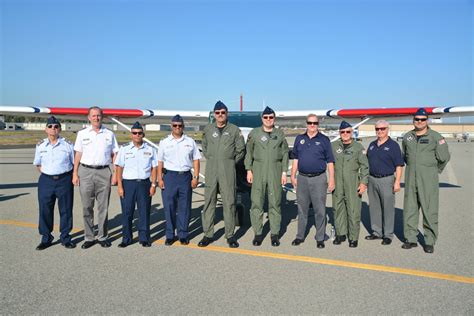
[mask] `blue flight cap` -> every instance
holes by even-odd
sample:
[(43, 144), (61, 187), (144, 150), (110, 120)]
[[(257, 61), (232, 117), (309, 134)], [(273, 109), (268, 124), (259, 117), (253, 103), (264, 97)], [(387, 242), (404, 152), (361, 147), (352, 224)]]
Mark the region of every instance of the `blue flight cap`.
[(143, 130), (143, 128), (141, 124), (137, 121), (136, 121), (131, 128), (132, 129), (139, 129)]
[(342, 130), (347, 128), (351, 128), (352, 126), (351, 124), (345, 121), (342, 121), (340, 125), (339, 130)]
[(172, 118), (171, 122), (179, 122), (183, 124), (184, 124), (184, 121), (182, 117), (178, 114), (176, 115)]
[(275, 114), (274, 110), (271, 108), (267, 106), (262, 113), (262, 117), (264, 115)]
[(423, 108), (419, 108), (414, 115), (415, 116), (424, 116), (428, 117), (428, 115), (427, 111)]
[(61, 125), (59, 121), (56, 117), (52, 116), (48, 118), (47, 121), (47, 125), (52, 124), (58, 124), (60, 127)]
[(220, 100), (218, 101), (217, 102), (214, 107), (214, 111), (220, 110), (223, 109), (226, 111), (228, 111), (228, 109), (226, 105), (222, 102)]

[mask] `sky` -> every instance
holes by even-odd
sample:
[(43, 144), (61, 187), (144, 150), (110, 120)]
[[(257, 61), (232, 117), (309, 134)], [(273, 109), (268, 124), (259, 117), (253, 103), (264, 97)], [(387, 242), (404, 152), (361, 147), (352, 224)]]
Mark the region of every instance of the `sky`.
[(0, 105), (87, 107), (94, 105), (119, 108), (210, 110), (218, 99), (236, 111), (239, 106), (239, 97), (242, 92), (245, 110), (261, 110), (264, 104), (283, 110), (423, 106), (473, 106), (473, 1), (403, 0), (261, 1), (202, 1), (34, 0), (0, 0), (1, 28)]

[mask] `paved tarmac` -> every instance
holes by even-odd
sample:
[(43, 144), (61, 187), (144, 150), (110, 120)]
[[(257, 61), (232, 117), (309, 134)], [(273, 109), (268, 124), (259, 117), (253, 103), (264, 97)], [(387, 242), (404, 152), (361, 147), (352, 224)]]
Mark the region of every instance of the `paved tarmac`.
[[(235, 250), (227, 247), (223, 234), (222, 207), (218, 208), (216, 231), (217, 241), (207, 248), (196, 247), (202, 236), (200, 214), (203, 203), (203, 188), (194, 191), (191, 225), (191, 245), (164, 247), (164, 218), (160, 193), (155, 196), (152, 203), (152, 236), (155, 241), (151, 248), (143, 248), (137, 243), (125, 249), (117, 248), (121, 238), (120, 207), (115, 186), (112, 191), (109, 219), (110, 235), (114, 245), (106, 250), (97, 245), (87, 250), (80, 249), (83, 239), (82, 209), (78, 187), (75, 191), (73, 239), (79, 246), (69, 251), (58, 244), (43, 251), (34, 250), (40, 240), (38, 233), (37, 185), (38, 173), (32, 165), (34, 149), (0, 149), (0, 231), (1, 289), (0, 314), (262, 314), (461, 314), (474, 315), (474, 278), (473, 215), (474, 177), (472, 165), (474, 153), (474, 144), (449, 142), (452, 159), (440, 178), (440, 235), (434, 254), (426, 254), (421, 247), (410, 250), (401, 250), (403, 191), (397, 194), (396, 207), (396, 237), (391, 246), (382, 246), (379, 241), (363, 240), (370, 226), (366, 194), (364, 200), (359, 248), (348, 248), (347, 242), (337, 246), (328, 241), (324, 250), (317, 249), (314, 239), (315, 229), (311, 227), (305, 242), (298, 247), (290, 246), (296, 234), (296, 207), (294, 193), (287, 193), (283, 203), (282, 243), (280, 247), (270, 246), (268, 223), (265, 227), (266, 239), (261, 247), (252, 247), (253, 230), (247, 225), (236, 230), (241, 247)], [(330, 214), (331, 199), (328, 195), (328, 213)], [(59, 216), (56, 212), (55, 223), (59, 223)]]

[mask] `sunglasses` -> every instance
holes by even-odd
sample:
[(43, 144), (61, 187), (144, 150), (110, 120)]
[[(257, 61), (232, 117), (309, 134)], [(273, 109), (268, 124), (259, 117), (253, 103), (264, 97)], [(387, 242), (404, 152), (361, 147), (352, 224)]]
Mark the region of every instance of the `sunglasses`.
[(319, 122), (315, 121), (317, 122), (307, 121), (306, 124), (309, 125), (319, 125)]
[(181, 124), (172, 124), (172, 127), (177, 128), (181, 128), (184, 126)]
[(262, 115), (263, 119), (265, 119), (268, 120), (266, 119), (270, 120), (274, 119), (274, 116), (263, 115), (263, 117)]
[(60, 126), (57, 124), (50, 124), (46, 126), (51, 129), (51, 128), (55, 129), (59, 129)]
[(224, 109), (224, 111), (214, 111), (214, 114), (217, 115), (225, 115), (227, 113)]
[(420, 122), (424, 122), (428, 119), (426, 118), (414, 118), (413, 120), (418, 122), (422, 121)]
[(352, 133), (352, 131), (340, 131), (340, 134), (348, 134)]
[(379, 127), (381, 128), (375, 128), (375, 131), (384, 131), (388, 128), (384, 127)]
[(143, 132), (130, 132), (134, 135), (143, 135)]

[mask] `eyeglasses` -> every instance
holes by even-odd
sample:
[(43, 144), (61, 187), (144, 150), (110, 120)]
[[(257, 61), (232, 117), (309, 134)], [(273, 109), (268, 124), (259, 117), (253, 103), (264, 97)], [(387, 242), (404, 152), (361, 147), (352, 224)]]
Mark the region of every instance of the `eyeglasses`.
[(419, 121), (423, 122), (427, 120), (427, 118), (415, 118), (412, 120), (419, 122)]
[(223, 111), (214, 111), (214, 114), (217, 115), (225, 115), (227, 113), (224, 109)]
[(319, 122), (315, 121), (317, 122), (307, 121), (306, 124), (309, 125), (319, 125)]
[(265, 119), (268, 120), (266, 119), (270, 120), (274, 119), (274, 116), (263, 115), (263, 117), (262, 115), (263, 119)]
[(141, 135), (139, 136), (143, 135), (143, 132), (130, 132), (134, 135)]
[(46, 126), (51, 129), (51, 128), (55, 129), (59, 129), (60, 126), (57, 124), (50, 124)]
[(181, 128), (184, 126), (181, 124), (172, 124), (172, 127), (177, 128)]
[(352, 133), (352, 131), (340, 131), (340, 134), (348, 134)]
[(388, 128), (386, 127), (382, 127), (378, 128), (375, 128), (375, 131), (384, 131)]

